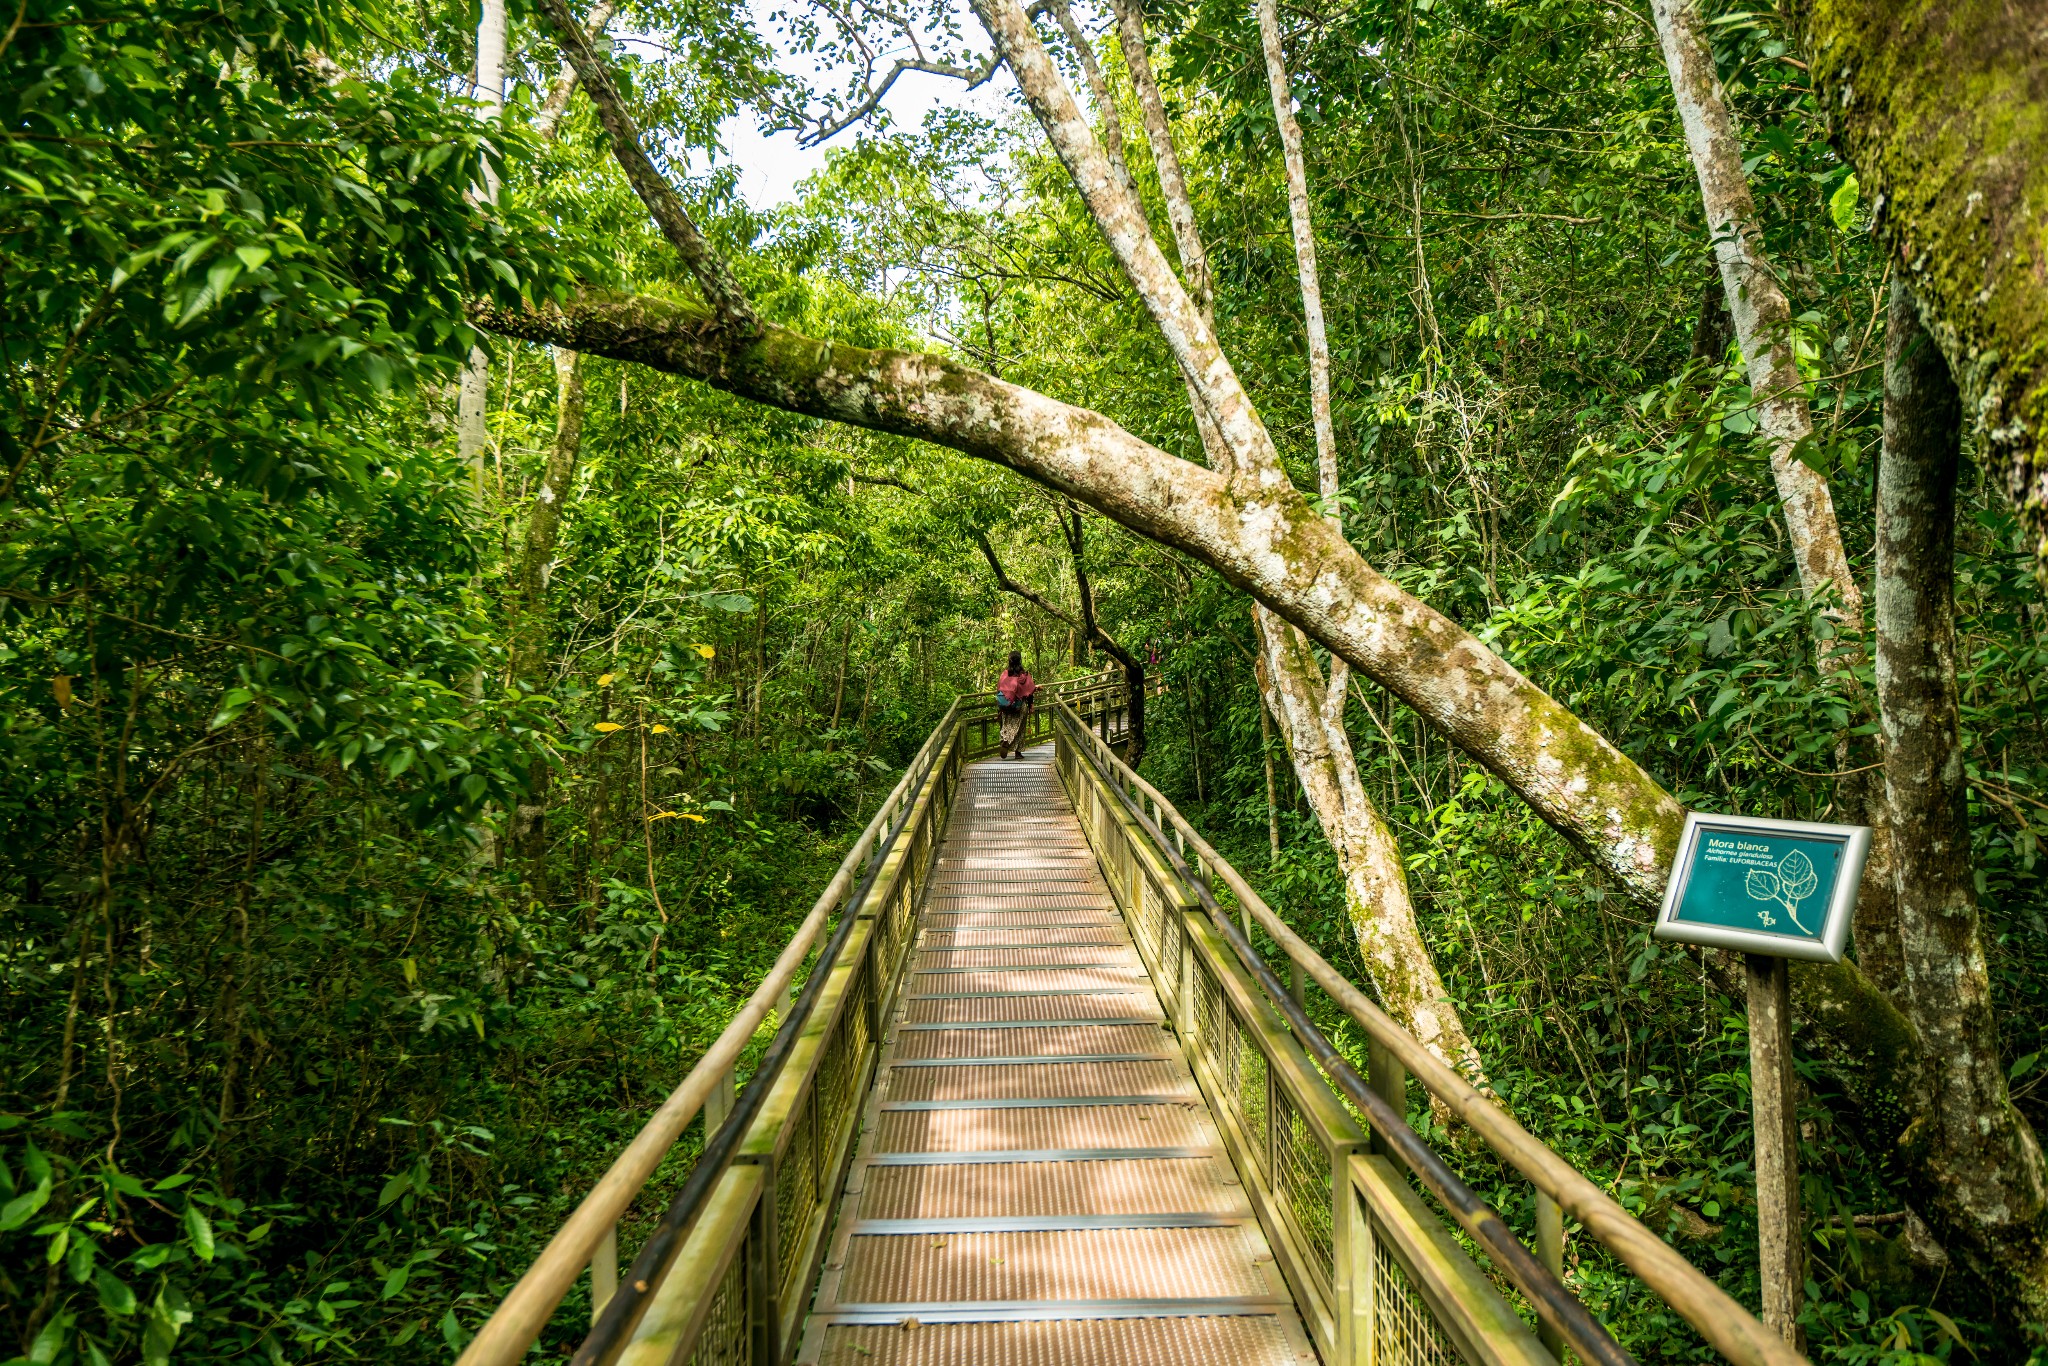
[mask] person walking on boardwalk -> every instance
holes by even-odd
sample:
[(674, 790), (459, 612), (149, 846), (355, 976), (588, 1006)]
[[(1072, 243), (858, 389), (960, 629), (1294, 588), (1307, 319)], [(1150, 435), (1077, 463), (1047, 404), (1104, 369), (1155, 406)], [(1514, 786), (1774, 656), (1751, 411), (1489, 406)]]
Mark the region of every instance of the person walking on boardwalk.
[(1007, 666), (998, 683), (997, 698), (1000, 720), (1001, 758), (1020, 757), (1026, 721), (1035, 705), (1036, 684), (1031, 674), (1024, 669), (1020, 651), (1011, 651)]

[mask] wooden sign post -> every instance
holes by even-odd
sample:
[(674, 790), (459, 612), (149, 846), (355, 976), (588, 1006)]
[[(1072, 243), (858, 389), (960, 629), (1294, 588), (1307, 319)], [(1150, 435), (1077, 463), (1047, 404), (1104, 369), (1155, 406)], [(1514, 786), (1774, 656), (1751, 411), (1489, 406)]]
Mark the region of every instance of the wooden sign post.
[(1841, 959), (1871, 836), (1869, 828), (1689, 813), (1654, 937), (1743, 951), (1747, 984), (1763, 1321), (1796, 1348), (1805, 1274), (1797, 1156), (1796, 1084), (1792, 1058), (1788, 959), (1833, 962)]

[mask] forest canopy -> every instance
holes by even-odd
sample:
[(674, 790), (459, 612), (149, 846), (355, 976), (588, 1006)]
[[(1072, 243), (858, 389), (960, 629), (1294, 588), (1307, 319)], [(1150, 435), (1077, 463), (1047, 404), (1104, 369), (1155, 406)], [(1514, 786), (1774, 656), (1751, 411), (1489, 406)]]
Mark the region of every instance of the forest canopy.
[[(955, 696), (987, 692), (1011, 649), (1043, 680), (1115, 670), (1142, 716), (1125, 753), (1335, 966), (1745, 1305), (1762, 1307), (1741, 965), (1649, 935), (1686, 809), (1832, 821), (1876, 831), (1848, 963), (1794, 972), (1808, 1353), (1826, 1363), (2048, 1361), (2048, 1067), (2048, 743), (2038, 691), (2048, 673), (2044, 37), (1991, 3), (1743, 8), (1710, 0), (1352, 0), (1333, 6), (975, 1), (967, 6), (269, 0), (22, 0), (0, 37), (0, 341), (11, 390), (0, 428), (0, 1307), (10, 1365), (453, 1358), (607, 1163), (725, 1026)], [(1592, 1239), (1573, 1237), (1567, 1283), (1641, 1360), (1713, 1360), (1703, 1340)], [(824, 154), (785, 203), (749, 203), (730, 146), (743, 123)], [(1527, 1235), (1535, 1208), (1504, 1168), (1421, 1102), (1410, 1122)], [(695, 1131), (628, 1216), (643, 1233), (690, 1168)], [(571, 1351), (591, 1308), (579, 1288), (540, 1343)]]

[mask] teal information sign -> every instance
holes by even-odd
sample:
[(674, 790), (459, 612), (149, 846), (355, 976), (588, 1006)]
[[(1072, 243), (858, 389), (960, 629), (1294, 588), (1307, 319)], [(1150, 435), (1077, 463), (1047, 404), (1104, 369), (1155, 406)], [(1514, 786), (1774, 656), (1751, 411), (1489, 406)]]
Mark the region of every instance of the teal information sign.
[(1703, 944), (1769, 955), (1832, 962), (1841, 959), (1869, 842), (1868, 828), (1689, 813), (1678, 857), (1654, 934), (1659, 939)]

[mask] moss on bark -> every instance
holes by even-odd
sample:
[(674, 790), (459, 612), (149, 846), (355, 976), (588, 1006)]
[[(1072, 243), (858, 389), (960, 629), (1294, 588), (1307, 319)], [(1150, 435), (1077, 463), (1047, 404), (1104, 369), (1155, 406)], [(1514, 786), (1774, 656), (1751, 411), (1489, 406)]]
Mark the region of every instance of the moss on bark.
[(1842, 148), (1877, 207), (1880, 227), (1921, 302), (1924, 317), (1962, 386), (1966, 402), (2034, 542), (2038, 572), (2048, 584), (2048, 280), (2048, 28), (2037, 5), (1991, 0), (1808, 0), (1803, 18), (1815, 82)]

